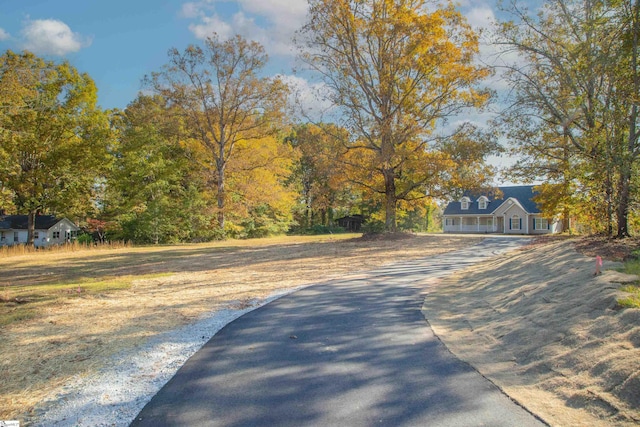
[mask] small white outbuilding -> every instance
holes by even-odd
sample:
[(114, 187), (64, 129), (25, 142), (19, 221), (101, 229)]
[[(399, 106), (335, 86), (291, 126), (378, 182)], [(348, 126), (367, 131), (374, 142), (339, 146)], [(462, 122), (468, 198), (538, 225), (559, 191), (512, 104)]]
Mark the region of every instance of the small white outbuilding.
[[(44, 247), (52, 245), (56, 245), (73, 242), (77, 237), (80, 228), (71, 221), (66, 218), (57, 218), (52, 215), (38, 215), (35, 220), (34, 243), (35, 247)], [(26, 244), (28, 239), (28, 215), (0, 215), (0, 246), (9, 246), (21, 244)]]

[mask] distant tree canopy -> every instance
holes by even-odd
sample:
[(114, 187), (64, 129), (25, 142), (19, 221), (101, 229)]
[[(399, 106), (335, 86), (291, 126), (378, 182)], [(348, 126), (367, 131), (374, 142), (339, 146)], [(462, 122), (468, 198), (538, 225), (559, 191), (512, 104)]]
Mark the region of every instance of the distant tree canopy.
[(33, 243), (35, 216), (41, 212), (52, 212), (76, 217), (92, 210), (94, 206), (96, 180), (104, 174), (109, 163), (107, 148), (112, 141), (108, 115), (96, 107), (96, 86), (88, 75), (80, 73), (66, 62), (58, 63), (43, 60), (28, 52), (18, 53), (7, 51), (0, 58), (0, 185), (3, 207), (13, 206), (16, 211), (29, 216), (29, 243)]
[(206, 189), (205, 177), (197, 164), (197, 152), (185, 141), (185, 132), (180, 118), (162, 97), (141, 95), (120, 114), (118, 123), (119, 143), (113, 153), (114, 161), (107, 183), (104, 205), (104, 215), (116, 223), (123, 239), (146, 243), (172, 243), (206, 238), (211, 233), (205, 211), (212, 203)]
[(149, 92), (140, 94), (123, 110), (103, 111), (96, 106), (96, 88), (92, 80), (66, 63), (49, 62), (30, 53), (6, 52), (0, 59), (0, 209), (31, 215), (31, 236), (35, 217), (39, 212), (66, 215), (102, 239), (117, 239), (154, 244), (202, 241), (229, 237), (246, 238), (288, 232), (334, 231), (338, 217), (363, 214), (368, 230), (433, 230), (438, 224), (436, 200), (464, 188), (478, 187), (492, 178), (493, 170), (484, 163), (487, 155), (498, 150), (495, 140), (468, 123), (442, 131), (445, 122), (487, 104), (490, 94), (477, 86), (491, 71), (477, 64), (478, 38), (451, 4), (438, 9), (423, 0), (368, 0), (364, 1), (312, 0), (310, 18), (303, 31), (307, 42), (304, 59), (325, 78), (327, 93), (344, 118), (334, 123), (296, 123), (288, 114), (289, 89), (281, 79), (262, 77), (268, 59), (261, 45), (238, 36), (225, 40), (213, 36), (182, 51), (171, 48), (167, 65), (143, 80)]
[(514, 2), (509, 3), (506, 9), (513, 19), (500, 24), (497, 41), (518, 55), (518, 62), (509, 65), (506, 76), (515, 94), (508, 109), (501, 119), (501, 128), (513, 143), (514, 151), (521, 159), (511, 171), (514, 177), (529, 181), (544, 180), (540, 198), (549, 213), (562, 214), (565, 218), (576, 217), (596, 231), (623, 238), (630, 234), (630, 215), (638, 203), (638, 159), (640, 155), (639, 109), (640, 95), (640, 72), (638, 61), (640, 30), (640, 1), (553, 0), (545, 2), (535, 15)]

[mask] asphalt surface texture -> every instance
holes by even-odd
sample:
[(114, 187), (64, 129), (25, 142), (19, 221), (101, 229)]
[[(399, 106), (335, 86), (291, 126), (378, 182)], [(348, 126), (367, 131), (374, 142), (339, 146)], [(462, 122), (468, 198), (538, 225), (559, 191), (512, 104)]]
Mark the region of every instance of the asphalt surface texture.
[(226, 326), (192, 357), (143, 409), (131, 426), (435, 426), (541, 426), (545, 424), (512, 401), (484, 377), (450, 353), (434, 334), (421, 312), (423, 301), (434, 279), (485, 260), (526, 243), (526, 238), (489, 237), (483, 243), (463, 250), (399, 264), (305, 288), (249, 313)]

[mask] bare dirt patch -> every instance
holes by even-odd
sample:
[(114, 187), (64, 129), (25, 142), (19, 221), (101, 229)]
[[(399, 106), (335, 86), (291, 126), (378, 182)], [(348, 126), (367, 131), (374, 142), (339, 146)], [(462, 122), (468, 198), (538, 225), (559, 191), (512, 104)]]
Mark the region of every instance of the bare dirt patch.
[[(71, 377), (99, 370), (112, 355), (137, 346), (153, 336), (195, 321), (204, 314), (231, 307), (243, 308), (275, 292), (319, 282), (403, 260), (415, 259), (461, 248), (479, 242), (481, 237), (430, 235), (396, 239), (371, 240), (341, 237), (325, 238), (286, 238), (223, 242), (211, 244), (62, 253), (39, 253), (0, 259), (0, 268), (3, 274), (0, 280), (0, 316), (8, 320), (0, 331), (0, 376), (2, 383), (0, 398), (0, 419), (28, 419), (35, 406), (58, 392)], [(30, 299), (27, 303), (17, 304), (20, 299)]]
[[(612, 270), (620, 264), (605, 260), (603, 274), (595, 277), (595, 255), (622, 260), (637, 247), (633, 241), (601, 241), (596, 238), (584, 240), (555, 238), (537, 240), (521, 251), (498, 258), (492, 262), (444, 279), (427, 296), (424, 307), (425, 316), (437, 334), (454, 354), (472, 365), (511, 396), (551, 425), (571, 426), (637, 425), (640, 421), (640, 309), (621, 309), (617, 303), (621, 283), (637, 280), (637, 276), (629, 276)], [(581, 255), (576, 249), (590, 256)]]
[(625, 261), (631, 258), (636, 258), (634, 252), (640, 248), (640, 238), (636, 237), (623, 239), (618, 239), (605, 236), (589, 236), (575, 241), (575, 247), (578, 252), (586, 256), (591, 257), (600, 256), (606, 259), (614, 261)]

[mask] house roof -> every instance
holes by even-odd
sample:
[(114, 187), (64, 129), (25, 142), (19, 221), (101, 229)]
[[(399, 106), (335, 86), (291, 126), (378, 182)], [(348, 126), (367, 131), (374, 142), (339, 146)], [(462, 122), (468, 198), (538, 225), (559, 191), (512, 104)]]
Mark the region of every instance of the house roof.
[[(471, 201), (467, 210), (463, 210), (461, 206), (461, 201), (450, 202), (445, 209), (444, 215), (487, 215), (491, 214), (503, 204), (507, 200), (511, 198), (516, 199), (529, 214), (540, 213), (540, 209), (532, 198), (537, 194), (534, 190), (534, 186), (506, 186), (504, 187), (498, 187), (499, 193), (497, 197), (495, 191), (485, 192), (465, 192), (463, 196), (468, 197)], [(480, 209), (477, 200), (483, 195), (488, 198), (487, 209)]]
[[(28, 215), (5, 215), (0, 217), (0, 230), (28, 230)], [(40, 215), (36, 216), (35, 229), (43, 230), (47, 230), (62, 220), (52, 215)]]

